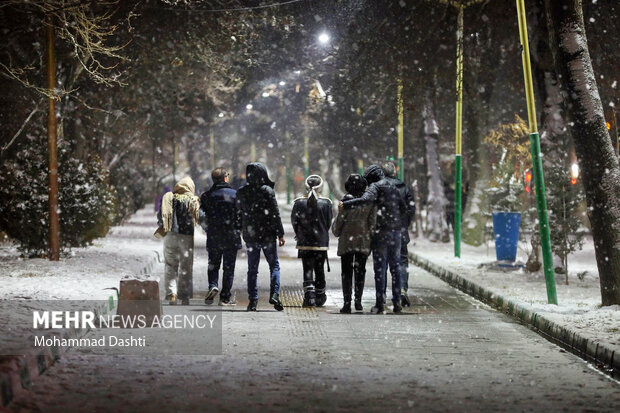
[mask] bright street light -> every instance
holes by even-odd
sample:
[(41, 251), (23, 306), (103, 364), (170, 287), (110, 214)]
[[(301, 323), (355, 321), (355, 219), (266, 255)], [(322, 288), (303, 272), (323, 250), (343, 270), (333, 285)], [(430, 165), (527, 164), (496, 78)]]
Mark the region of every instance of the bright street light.
[(281, 81), (280, 80), (279, 85), (282, 86), (286, 85), (286, 82), (285, 81)]
[(318, 39), (321, 44), (326, 45), (330, 40), (330, 36), (325, 31), (318, 36)]
[(218, 116), (219, 118), (223, 118), (224, 117), (224, 113), (222, 112), (220, 112)]
[(246, 107), (247, 110), (251, 110), (253, 107), (253, 105), (251, 104), (247, 104)]
[(267, 98), (270, 97), (270, 93), (268, 92), (263, 92), (262, 95), (263, 98)]

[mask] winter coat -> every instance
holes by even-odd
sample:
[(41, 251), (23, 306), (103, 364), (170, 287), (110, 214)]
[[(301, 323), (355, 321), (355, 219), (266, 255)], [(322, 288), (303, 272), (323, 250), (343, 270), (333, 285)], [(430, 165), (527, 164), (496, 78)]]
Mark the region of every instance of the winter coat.
[(291, 216), (292, 224), (297, 242), (296, 247), (299, 250), (305, 250), (324, 251), (328, 250), (329, 242), (329, 231), (333, 217), (331, 200), (320, 197), (317, 201), (317, 218), (313, 220), (313, 212), (311, 208), (308, 204), (308, 197), (303, 197), (295, 200)]
[(200, 208), (203, 218), (201, 224), (207, 235), (207, 249), (241, 249), (241, 243), (240, 233), (241, 225), (241, 218), (236, 203), (236, 190), (232, 189), (228, 183), (219, 183), (213, 185), (210, 189), (202, 194), (200, 198)]
[(408, 229), (415, 217), (415, 204), (414, 197), (412, 191), (409, 186), (399, 179), (393, 176), (389, 176), (384, 178), (394, 185), (399, 191), (402, 197), (405, 202), (407, 212), (404, 217), (402, 231), (402, 240), (407, 243), (410, 241), (409, 233)]
[[(172, 201), (172, 226), (169, 232), (172, 232), (184, 235), (194, 235), (194, 222), (187, 199), (189, 197), (182, 195), (174, 194)], [(163, 227), (164, 225), (161, 208), (160, 208), (157, 214), (158, 226)]]
[(377, 208), (377, 213), (376, 226), (373, 235), (373, 243), (382, 241), (389, 232), (402, 230), (402, 225), (408, 212), (404, 201), (397, 188), (389, 181), (385, 177), (382, 169), (376, 165), (370, 165), (364, 173), (364, 177), (370, 185), (361, 197), (349, 200), (343, 202), (344, 208), (346, 209), (366, 203), (374, 203)]
[[(366, 203), (342, 210), (337, 216), (332, 227), (332, 231), (335, 236), (339, 238), (337, 255), (341, 256), (348, 253), (355, 252), (359, 252), (367, 255), (370, 254), (371, 236), (375, 229), (377, 214), (377, 207), (372, 203)], [(352, 194), (346, 194), (342, 201), (356, 199)]]
[(278, 206), (274, 190), (274, 183), (268, 177), (267, 171), (264, 165), (260, 163), (252, 163), (247, 166), (246, 171), (247, 183), (237, 191), (237, 206), (241, 214), (242, 230), (243, 239), (246, 243), (266, 245), (272, 242), (277, 238), (283, 237), (284, 233)]

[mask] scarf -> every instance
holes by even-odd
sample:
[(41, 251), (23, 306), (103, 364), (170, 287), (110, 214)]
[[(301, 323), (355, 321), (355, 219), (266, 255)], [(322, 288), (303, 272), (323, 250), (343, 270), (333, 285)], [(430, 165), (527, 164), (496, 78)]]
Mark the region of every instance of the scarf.
[[(323, 185), (323, 180), (320, 176), (316, 175), (310, 175), (306, 180), (305, 184), (307, 191), (308, 189), (308, 193), (307, 198), (314, 197), (317, 201), (319, 198), (318, 191), (320, 191)], [(315, 181), (317, 177), (319, 181), (318, 185), (312, 186), (310, 185), (309, 180), (313, 177)]]
[(199, 198), (194, 195), (195, 189), (195, 185), (193, 181), (190, 177), (185, 177), (178, 182), (174, 187), (173, 192), (168, 192), (163, 196), (161, 208), (161, 212), (164, 230), (167, 234), (172, 228), (173, 218), (173, 200), (176, 199), (182, 203), (186, 203), (195, 225), (199, 217)]

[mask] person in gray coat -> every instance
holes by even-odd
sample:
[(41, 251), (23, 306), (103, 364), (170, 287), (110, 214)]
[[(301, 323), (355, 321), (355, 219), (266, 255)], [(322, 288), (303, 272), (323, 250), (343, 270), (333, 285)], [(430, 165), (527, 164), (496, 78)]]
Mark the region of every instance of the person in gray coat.
[[(375, 231), (377, 209), (374, 203), (366, 203), (340, 211), (332, 227), (333, 234), (339, 238), (337, 254), (341, 257), (341, 273), (344, 304), (340, 312), (344, 314), (351, 313), (352, 283), (355, 278), (355, 311), (362, 311), (363, 307), (361, 302), (365, 280), (365, 269), (367, 259), (370, 253), (371, 235)], [(363, 194), (367, 186), (365, 178), (358, 174), (351, 174), (344, 185), (347, 192), (342, 201), (358, 198)]]

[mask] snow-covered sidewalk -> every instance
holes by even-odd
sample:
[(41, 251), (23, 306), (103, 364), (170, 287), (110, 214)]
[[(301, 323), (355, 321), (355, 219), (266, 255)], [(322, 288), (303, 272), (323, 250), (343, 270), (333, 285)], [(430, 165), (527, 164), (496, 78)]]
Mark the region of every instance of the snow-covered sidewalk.
[[(569, 257), (569, 282), (566, 286), (564, 273), (556, 275), (558, 306), (547, 304), (547, 299), (544, 275), (540, 272), (531, 274), (522, 269), (512, 271), (499, 269), (492, 265), (495, 261), (495, 251), (493, 245), (476, 247), (463, 244), (460, 259), (454, 257), (453, 243), (434, 243), (421, 239), (414, 239), (409, 246), (409, 251), (435, 265), (458, 275), (464, 279), (512, 302), (590, 340), (595, 341), (616, 350), (616, 354), (620, 354), (620, 306), (601, 307), (600, 285), (594, 257), (592, 241), (586, 242), (583, 250)], [(520, 250), (518, 260), (525, 261), (526, 258)]]

